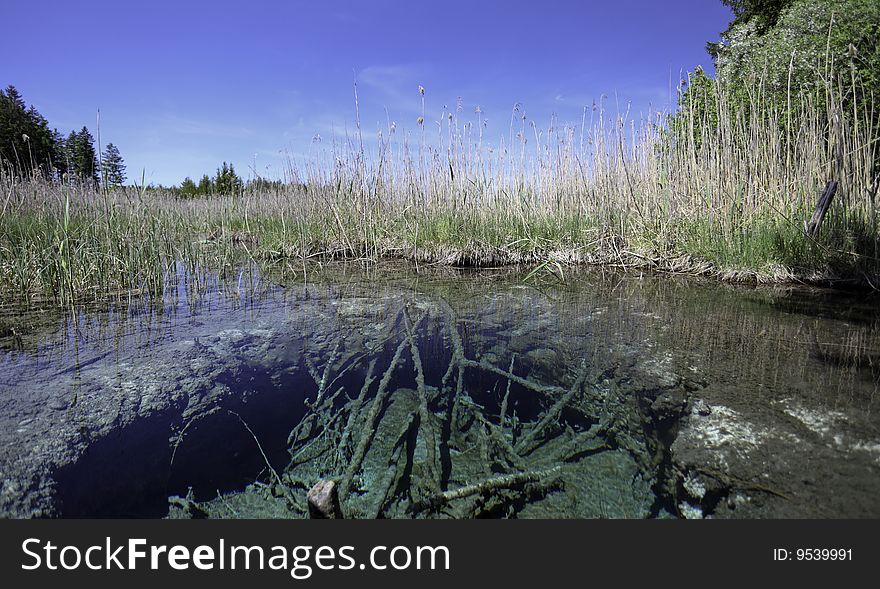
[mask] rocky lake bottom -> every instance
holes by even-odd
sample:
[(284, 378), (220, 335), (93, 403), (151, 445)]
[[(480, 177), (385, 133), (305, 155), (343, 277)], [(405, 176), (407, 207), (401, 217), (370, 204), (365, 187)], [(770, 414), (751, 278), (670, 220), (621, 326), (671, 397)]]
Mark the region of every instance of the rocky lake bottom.
[(0, 515), (7, 517), (129, 517), (308, 518), (307, 492), (319, 481), (335, 481), (344, 518), (679, 518), (872, 518), (880, 516), (880, 413), (874, 411), (880, 382), (880, 300), (876, 295), (791, 287), (739, 287), (672, 277), (579, 271), (560, 281), (526, 281), (518, 271), (416, 270), (398, 267), (365, 269), (331, 266), (286, 280), (266, 277), (257, 289), (219, 287), (196, 296), (174, 287), (159, 305), (127, 300), (69, 313), (7, 306), (0, 311)]

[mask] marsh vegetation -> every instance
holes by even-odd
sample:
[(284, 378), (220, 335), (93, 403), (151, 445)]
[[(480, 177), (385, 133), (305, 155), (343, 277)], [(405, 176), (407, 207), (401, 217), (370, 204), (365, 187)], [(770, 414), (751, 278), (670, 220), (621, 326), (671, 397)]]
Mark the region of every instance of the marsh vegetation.
[[(750, 280), (851, 280), (875, 285), (880, 255), (876, 198), (878, 137), (872, 104), (859, 104), (854, 113), (843, 113), (843, 88), (827, 87), (821, 103), (808, 101), (796, 112), (783, 112), (756, 95), (745, 107), (730, 111), (721, 88), (702, 96), (715, 101), (712, 121), (704, 108), (684, 109), (671, 129), (660, 119), (635, 121), (626, 112), (610, 119), (600, 106), (586, 114), (582, 128), (564, 126), (539, 129), (518, 107), (513, 110), (509, 140), (494, 149), (481, 144), (478, 125), (460, 123), (460, 113), (451, 112), (435, 127), (436, 141), (426, 141), (427, 127), (394, 141), (391, 129), (379, 133), (375, 152), (356, 142), (334, 146), (323, 161), (291, 162), (286, 184), (240, 191), (232, 195), (187, 199), (170, 192), (134, 188), (99, 190), (91, 183), (53, 183), (41, 178), (21, 178), (8, 171), (0, 174), (3, 204), (0, 226), (0, 271), (8, 293), (67, 301), (131, 290), (161, 292), (164, 277), (181, 261), (194, 270), (219, 270), (242, 258), (296, 268), (303, 260), (404, 258), (418, 262), (480, 267), (524, 262), (558, 272), (567, 264), (602, 263), (625, 267), (645, 267)], [(805, 236), (804, 227), (828, 178), (839, 178), (840, 188), (818, 237)]]
[[(698, 69), (680, 82), (673, 112), (636, 113), (604, 96), (583, 109), (581, 121), (535, 122), (520, 103), (513, 105), (506, 131), (490, 130), (481, 107), (465, 113), (460, 100), (434, 120), (426, 118), (429, 93), (422, 85), (413, 93), (423, 112), (412, 127), (389, 120), (376, 129), (362, 128), (355, 85), (355, 126), (346, 136), (315, 145), (307, 159), (289, 159), (283, 178), (242, 181), (226, 162), (215, 176), (168, 189), (143, 186), (119, 187), (125, 172), (117, 149), (99, 161), (86, 128), (65, 140), (11, 87), (3, 95), (0, 164), (0, 273), (4, 296), (46, 298), (66, 304), (122, 292), (159, 293), (178, 262), (188, 265), (192, 277), (209, 270), (221, 273), (241, 259), (295, 268), (305, 260), (339, 258), (367, 261), (397, 257), (423, 264), (479, 266), (525, 263), (544, 273), (564, 274), (565, 265), (584, 263), (656, 269), (750, 281), (849, 281), (876, 288), (880, 271), (877, 195), (880, 182), (880, 109), (876, 108), (879, 11), (873, 2), (850, 0), (833, 5), (816, 0), (726, 1), (736, 16), (720, 42), (708, 45), (718, 67), (715, 79)], [(827, 181), (837, 182), (837, 193), (819, 231), (804, 231)]]
[[(169, 188), (122, 184), (123, 167), (94, 166), (94, 152), (53, 168), (60, 138), (32, 111), (33, 135), (12, 141), (16, 159), (0, 156), (0, 430), (0, 516), (306, 517), (308, 490), (319, 481), (335, 483), (345, 517), (877, 517), (880, 349), (876, 291), (880, 286), (880, 117), (875, 105), (877, 32), (861, 22), (879, 16), (872, 2), (846, 0), (847, 18), (834, 19), (822, 1), (770, 2), (731, 2), (738, 17), (714, 51), (718, 76), (696, 71), (681, 82), (674, 113), (642, 114), (603, 98), (583, 110), (581, 121), (536, 122), (516, 103), (502, 136), (490, 135), (482, 109), (447, 108), (433, 121), (424, 114), (429, 91), (417, 87), (423, 113), (410, 128), (391, 121), (375, 130), (356, 125), (346, 137), (315, 143), (308, 159), (289, 158), (282, 178), (241, 180), (225, 162), (216, 177)], [(806, 230), (820, 194), (830, 180), (838, 189), (818, 231)], [(790, 32), (823, 29), (823, 50)], [(67, 141), (65, 150), (91, 143), (85, 128)], [(846, 291), (815, 291), (810, 285), (855, 287)]]

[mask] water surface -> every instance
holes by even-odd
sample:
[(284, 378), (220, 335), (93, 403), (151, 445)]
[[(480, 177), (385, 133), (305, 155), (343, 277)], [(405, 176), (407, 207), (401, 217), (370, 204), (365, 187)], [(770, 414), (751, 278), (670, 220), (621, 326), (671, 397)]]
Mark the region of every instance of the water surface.
[(5, 308), (0, 329), (0, 508), (6, 516), (243, 517), (307, 517), (306, 491), (321, 478), (338, 482), (345, 517), (880, 517), (880, 424), (874, 404), (880, 381), (880, 320), (877, 296), (795, 288), (744, 288), (673, 278), (582, 271), (555, 280), (524, 281), (525, 272), (329, 267), (293, 277), (207, 282), (194, 297), (180, 280), (159, 305), (134, 298), (66, 314)]

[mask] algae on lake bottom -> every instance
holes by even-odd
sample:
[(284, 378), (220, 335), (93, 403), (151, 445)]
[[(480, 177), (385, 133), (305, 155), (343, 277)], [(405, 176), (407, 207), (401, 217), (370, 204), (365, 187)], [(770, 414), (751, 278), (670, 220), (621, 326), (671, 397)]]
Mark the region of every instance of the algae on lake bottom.
[(21, 342), (3, 348), (0, 366), (2, 513), (7, 516), (306, 517), (306, 491), (319, 480), (335, 480), (342, 488), (343, 514), (348, 517), (870, 517), (880, 514), (880, 434), (873, 406), (880, 379), (872, 359), (878, 345), (876, 308), (854, 295), (845, 310), (824, 304), (820, 292), (736, 289), (697, 282), (591, 273), (570, 276), (566, 283), (523, 284), (519, 277), (503, 273), (407, 272), (396, 268), (389, 272), (332, 271), (263, 292), (259, 297), (228, 296), (171, 302), (160, 312), (135, 306), (88, 311), (75, 321), (59, 315), (60, 329), (41, 319)]

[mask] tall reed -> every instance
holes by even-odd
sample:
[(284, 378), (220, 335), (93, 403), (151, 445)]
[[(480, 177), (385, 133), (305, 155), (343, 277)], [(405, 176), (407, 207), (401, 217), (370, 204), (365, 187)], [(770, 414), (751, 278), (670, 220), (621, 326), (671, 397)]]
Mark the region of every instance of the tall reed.
[[(877, 285), (880, 263), (876, 199), (880, 136), (874, 103), (844, 103), (847, 90), (840, 81), (826, 83), (822, 92), (804, 99), (796, 110), (772, 103), (757, 87), (744, 98), (733, 99), (721, 85), (711, 94), (713, 109), (682, 106), (671, 126), (663, 113), (636, 120), (627, 113), (607, 114), (601, 106), (585, 110), (581, 123), (537, 125), (516, 104), (507, 135), (490, 144), (481, 108), (474, 122), (457, 107), (433, 122), (421, 118), (414, 133), (390, 123), (370, 142), (358, 124), (358, 137), (320, 150), (306, 161), (289, 160), (282, 190), (270, 190), (259, 184), (236, 195), (184, 200), (167, 191), (125, 187), (103, 194), (92, 187), (20, 177), (0, 167), (0, 277), (6, 295), (49, 297), (60, 302), (133, 290), (160, 293), (181, 262), (195, 274), (231, 268), (240, 259), (293, 264), (309, 258), (338, 257), (372, 260), (385, 256), (452, 264), (488, 265), (524, 262), (557, 268), (566, 263), (609, 263), (752, 279), (855, 279)], [(828, 179), (840, 181), (838, 193), (818, 239), (807, 238), (802, 227)]]

